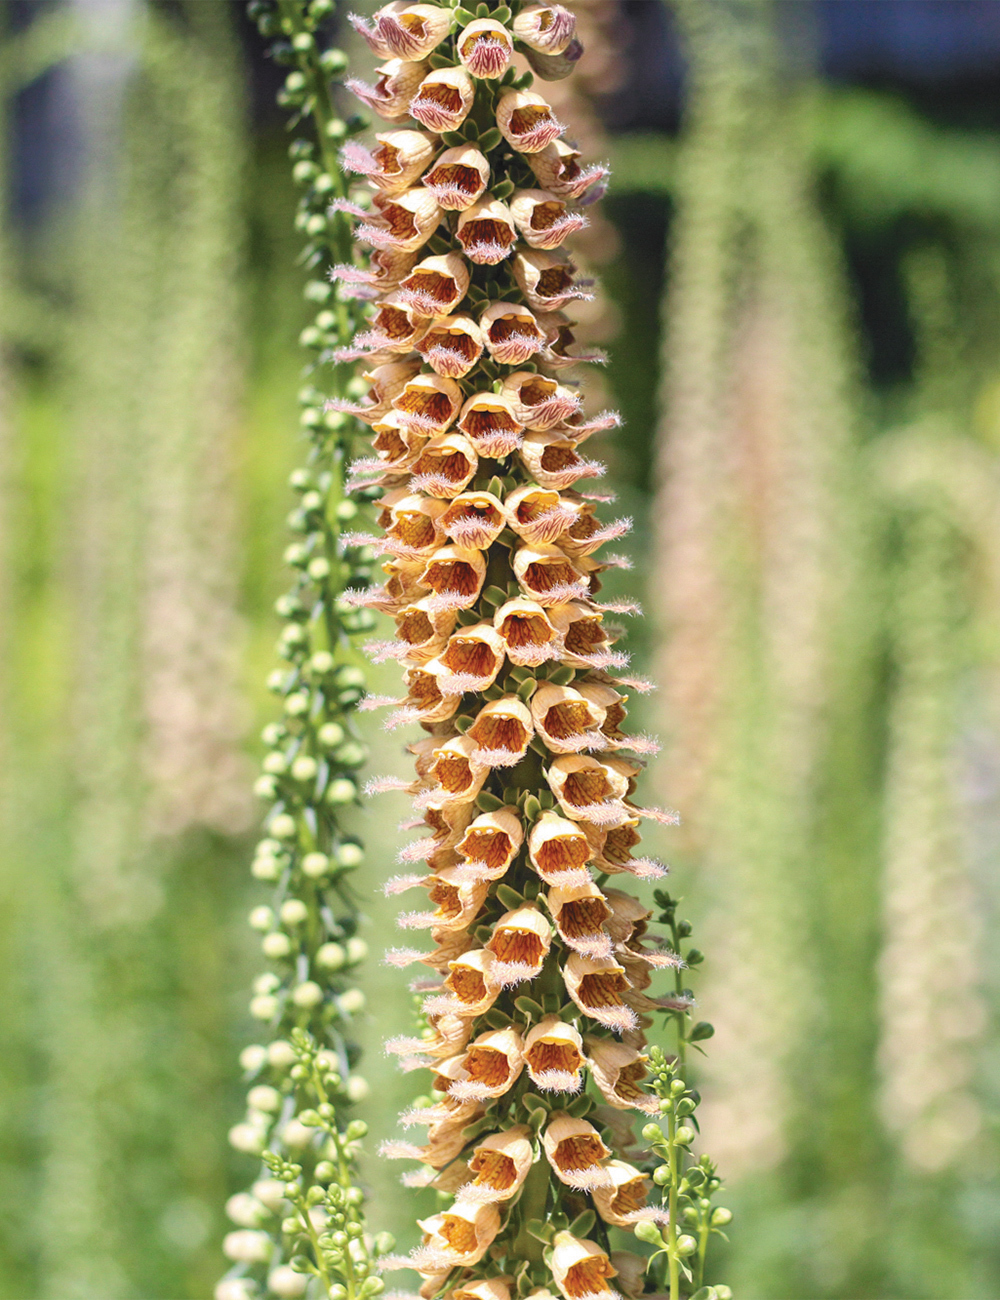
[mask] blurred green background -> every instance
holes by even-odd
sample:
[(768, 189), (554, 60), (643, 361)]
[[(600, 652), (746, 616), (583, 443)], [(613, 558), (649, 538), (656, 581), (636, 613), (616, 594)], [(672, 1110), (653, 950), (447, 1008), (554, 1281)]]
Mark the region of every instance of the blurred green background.
[[(648, 617), (630, 633), (635, 663), (663, 685), (636, 710), (665, 747), (647, 778), (650, 799), (681, 809), (682, 830), (653, 835), (706, 949), (698, 1009), (718, 1030), (703, 1065), (705, 1149), (720, 1161), (736, 1218), (718, 1273), (743, 1300), (990, 1300), (1000, 1294), (1000, 1188), (997, 1178), (1000, 718), (1000, 6), (992, 0), (680, 0), (579, 0), (588, 53), (565, 113), (587, 153), (611, 159), (614, 186), (580, 251), (605, 286), (584, 327), (611, 355), (597, 386), (627, 424), (601, 447), (623, 510), (633, 516), (632, 571), (610, 585), (641, 595)], [(296, 336), (306, 321), (284, 121), (271, 104), (279, 81), (237, 8), (219, 0), (5, 0), (0, 37), (0, 348), (0, 1295), (18, 1300), (203, 1300), (219, 1275), (224, 1200), (256, 1174), (224, 1137), (243, 1109), (236, 1054), (255, 1035), (246, 1000), (261, 959), (244, 917), (262, 893), (246, 871), (259, 813), (249, 801), (259, 731), (275, 709), (262, 683), (272, 664), (290, 471), (303, 453), (294, 400), (304, 367)], [(403, 802), (356, 812), (369, 852), (368, 1078), (372, 1152), (415, 1086), (386, 1063), (379, 1040), (406, 1028), (412, 1007), (403, 979), (377, 962), (393, 916), (377, 887), (393, 870)], [(422, 1200), (371, 1159), (372, 1221), (406, 1239)], [(373, 772), (404, 770), (401, 747), (369, 715)], [(372, 689), (392, 691), (393, 669), (377, 670)]]

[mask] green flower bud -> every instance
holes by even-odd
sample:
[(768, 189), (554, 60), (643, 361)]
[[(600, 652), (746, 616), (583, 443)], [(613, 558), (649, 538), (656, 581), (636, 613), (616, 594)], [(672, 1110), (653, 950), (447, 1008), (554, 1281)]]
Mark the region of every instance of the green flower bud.
[(273, 928), (275, 921), (275, 915), (272, 909), (264, 904), (251, 910), (248, 921), (251, 928), (258, 931), (267, 931)]
[(315, 1178), (320, 1182), (330, 1182), (336, 1175), (336, 1168), (330, 1161), (320, 1161), (316, 1166), (314, 1173)]
[(251, 873), (255, 879), (266, 881), (275, 881), (279, 878), (281, 870), (281, 863), (272, 855), (256, 857), (251, 864)]
[(309, 667), (312, 672), (319, 676), (324, 676), (328, 674), (333, 670), (335, 663), (333, 655), (326, 651), (318, 651), (310, 657), (309, 663)]
[(285, 705), (285, 712), (292, 716), (302, 716), (308, 713), (310, 703), (308, 694), (302, 692), (296, 692), (291, 694), (286, 698)]
[(349, 522), (355, 519), (358, 514), (358, 508), (356, 503), (350, 500), (344, 500), (338, 504), (335, 512), (338, 522)]
[(277, 1069), (287, 1069), (297, 1061), (297, 1055), (291, 1044), (285, 1040), (278, 1039), (270, 1043), (267, 1049), (268, 1062)]
[(361, 669), (351, 665), (343, 665), (336, 671), (335, 682), (338, 688), (361, 687), (365, 686), (365, 674)]
[(252, 1109), (270, 1113), (279, 1110), (281, 1106), (281, 1094), (274, 1088), (267, 1085), (258, 1085), (248, 1091), (247, 1102)]
[(282, 932), (276, 931), (265, 936), (261, 945), (264, 956), (271, 960), (280, 960), (286, 957), (291, 953), (292, 947), (289, 937)]
[(281, 906), (279, 915), (283, 924), (292, 926), (299, 925), (305, 922), (308, 916), (308, 907), (301, 899), (293, 898), (285, 901)]
[(274, 693), (281, 693), (284, 688), (285, 672), (280, 669), (275, 669), (270, 673), (266, 679), (266, 683), (267, 689)]
[(266, 1049), (263, 1045), (253, 1044), (243, 1049), (239, 1056), (239, 1063), (242, 1069), (248, 1072), (256, 1072), (263, 1066), (267, 1059)]
[(292, 171), (292, 176), (294, 181), (299, 184), (305, 184), (310, 182), (314, 176), (319, 175), (319, 168), (315, 163), (307, 160), (302, 160), (294, 164)]
[[(305, 468), (297, 468), (290, 472), (288, 481), (290, 488), (296, 491), (307, 491), (311, 483), (311, 475), (309, 470)], [(307, 390), (311, 393), (315, 390)], [(303, 397), (300, 393), (300, 401)]]
[(347, 1080), (346, 1092), (349, 1100), (355, 1103), (363, 1101), (370, 1095), (371, 1089), (367, 1081), (362, 1077), (358, 1075), (353, 1075)]
[(713, 1211), (711, 1218), (711, 1225), (714, 1227), (720, 1227), (728, 1225), (732, 1220), (733, 1214), (728, 1208), (720, 1206)]
[(276, 998), (270, 995), (261, 995), (253, 998), (249, 1005), (250, 1015), (255, 1019), (265, 1022), (272, 1020), (278, 1010), (278, 1002)]
[(253, 792), (256, 797), (266, 801), (272, 801), (276, 798), (278, 789), (276, 780), (273, 776), (264, 774), (253, 783)]
[(368, 1133), (368, 1125), (364, 1121), (358, 1120), (352, 1120), (348, 1125), (346, 1131), (346, 1137), (349, 1142), (357, 1141), (364, 1138)]
[(349, 768), (354, 768), (362, 766), (368, 757), (368, 749), (358, 741), (348, 740), (335, 751), (333, 758), (337, 763)]
[(308, 755), (301, 755), (294, 760), (291, 769), (291, 775), (298, 782), (311, 782), (315, 780), (318, 770), (318, 766), (315, 759)]
[[(348, 58), (344, 51), (335, 48), (331, 48), (324, 51), (319, 60), (321, 68), (327, 75), (335, 76), (345, 71), (348, 65)], [(338, 123), (346, 136), (346, 128), (343, 122)]]
[(694, 1129), (686, 1125), (681, 1125), (675, 1132), (674, 1139), (677, 1144), (686, 1146), (693, 1142), (695, 1135)]
[(354, 841), (344, 841), (334, 850), (334, 858), (338, 866), (347, 869), (357, 868), (364, 861), (364, 855), (362, 847)]
[(670, 1171), (668, 1166), (664, 1165), (659, 1165), (653, 1172), (652, 1177), (655, 1184), (661, 1187), (667, 1185), (670, 1180)]
[(367, 943), (359, 937), (355, 936), (348, 939), (346, 946), (347, 961), (352, 964), (365, 960), (369, 951)]
[(396, 1243), (396, 1239), (391, 1233), (383, 1231), (379, 1233), (374, 1237), (373, 1244), (375, 1252), (380, 1255), (389, 1253), (395, 1249)]
[(316, 952), (316, 963), (322, 968), (328, 970), (337, 970), (344, 966), (346, 961), (346, 954), (344, 949), (340, 944), (333, 942), (323, 944)]
[(338, 723), (331, 722), (323, 725), (317, 733), (317, 739), (324, 748), (334, 748), (342, 743), (346, 734)]
[(329, 871), (330, 861), (326, 854), (318, 852), (311, 852), (302, 859), (302, 868), (303, 874), (312, 879), (322, 878)]
[(682, 1234), (677, 1239), (677, 1252), (682, 1257), (686, 1257), (694, 1253), (698, 1247), (698, 1243), (695, 1237), (688, 1234)]
[(297, 986), (293, 991), (292, 1000), (295, 1005), (305, 1010), (319, 1005), (323, 999), (323, 990), (315, 981), (307, 980)]
[(253, 982), (253, 991), (257, 994), (268, 994), (276, 992), (281, 986), (281, 980), (272, 972), (266, 972), (257, 977)]
[(308, 512), (315, 512), (321, 510), (323, 505), (323, 498), (321, 494), (314, 490), (309, 490), (302, 498), (302, 509)]
[(642, 1128), (641, 1133), (643, 1140), (650, 1144), (662, 1142), (664, 1137), (661, 1127), (657, 1124), (653, 1123), (649, 1123)]
[(657, 1246), (662, 1245), (663, 1240), (661, 1231), (656, 1224), (648, 1220), (643, 1220), (636, 1224), (633, 1230), (635, 1237), (644, 1243)]
[(308, 52), (313, 49), (315, 42), (314, 38), (309, 32), (299, 32), (294, 35), (292, 39), (292, 46), (297, 52), (304, 53)]
[(325, 798), (326, 802), (336, 805), (350, 803), (357, 797), (357, 786), (351, 779), (342, 777), (331, 781), (326, 791)]
[(367, 1005), (364, 993), (359, 989), (354, 988), (346, 990), (337, 1000), (338, 1006), (343, 1013), (352, 1015), (360, 1012)]
[(308, 574), (311, 579), (316, 582), (322, 582), (330, 576), (331, 568), (328, 560), (325, 557), (319, 556), (309, 562), (307, 569)]
[(265, 758), (262, 764), (263, 772), (275, 775), (283, 775), (287, 770), (287, 762), (284, 755), (280, 753), (270, 753)]
[(275, 836), (282, 839), (291, 839), (296, 836), (297, 830), (295, 819), (288, 814), (280, 814), (273, 818), (270, 825), (270, 829)]
[(715, 1284), (715, 1291), (717, 1300), (732, 1300), (733, 1293), (730, 1287), (724, 1284)]

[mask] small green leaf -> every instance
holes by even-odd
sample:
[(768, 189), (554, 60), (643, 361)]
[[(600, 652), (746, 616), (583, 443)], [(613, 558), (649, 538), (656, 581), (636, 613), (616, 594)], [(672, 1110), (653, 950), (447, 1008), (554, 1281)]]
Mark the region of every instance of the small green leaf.
[(575, 678), (575, 669), (565, 665), (561, 665), (554, 673), (550, 674), (549, 681), (555, 685), (564, 686), (569, 684)]
[(476, 799), (476, 805), (483, 813), (494, 812), (504, 806), (502, 800), (486, 791), (481, 791)]
[(514, 183), (508, 178), (493, 187), (491, 193), (494, 198), (503, 201), (512, 194), (515, 188)]
[(465, 143), (465, 137), (463, 133), (456, 131), (449, 131), (443, 133), (441, 138), (444, 144), (450, 147), (455, 147), (460, 146)]
[(464, 136), (466, 141), (472, 143), (478, 141), (479, 129), (475, 122), (469, 116), (463, 124), (463, 128)]
[[(503, 589), (494, 585), (490, 585), (483, 593), (483, 600), (494, 607), (498, 607), (506, 602), (507, 598), (506, 594)], [(486, 491), (490, 491), (493, 485), (497, 481), (494, 477)]]
[(471, 716), (463, 713), (454, 719), (454, 724), (456, 728), (462, 735), (466, 733), (473, 723), (475, 719)]
[(516, 1009), (524, 1015), (532, 1018), (536, 1020), (541, 1020), (543, 1013), (543, 1009), (538, 1003), (529, 997), (523, 995), (516, 998), (514, 1004)]
[(497, 888), (497, 897), (507, 910), (515, 910), (524, 905), (524, 899), (522, 895), (507, 885), (500, 883)]
[(538, 817), (542, 810), (541, 804), (536, 796), (528, 794), (523, 805), (523, 811), (525, 818), (529, 821), (534, 822)]
[(491, 1028), (499, 1030), (505, 1029), (511, 1027), (511, 1018), (495, 1007), (489, 1010), (485, 1013), (484, 1018)]
[[(566, 1109), (568, 1114), (577, 1119), (584, 1118), (591, 1110), (593, 1106), (593, 1099), (586, 1094), (582, 1094), (575, 1098)], [(575, 1235), (582, 1235), (578, 1233)]]
[(465, 8), (460, 6), (455, 11), (455, 15), (456, 19), (460, 25), (465, 26), (474, 21), (475, 15)]
[(531, 678), (521, 683), (516, 692), (518, 697), (522, 702), (527, 703), (533, 696), (537, 688), (537, 682)]
[(529, 1219), (525, 1226), (529, 1234), (539, 1241), (545, 1244), (550, 1244), (554, 1236), (554, 1231), (551, 1225), (543, 1220), (535, 1219)]
[(501, 132), (495, 126), (481, 134), (477, 141), (477, 146), (481, 152), (485, 153), (489, 152), (498, 146), (501, 142), (503, 138)]
[(497, 23), (505, 24), (509, 22), (512, 16), (511, 9), (505, 5), (497, 8), (492, 12), (492, 17)]
[(702, 1021), (695, 1024), (692, 1028), (688, 1036), (688, 1042), (696, 1042), (706, 1040), (714, 1036), (714, 1026), (708, 1022)]
[(594, 1211), (588, 1209), (575, 1218), (570, 1225), (568, 1230), (574, 1237), (581, 1238), (586, 1238), (594, 1226), (596, 1221), (596, 1216)]
[(429, 56), (429, 63), (432, 69), (437, 70), (453, 65), (453, 59), (442, 53), (436, 51)]
[[(485, 490), (489, 494), (495, 497), (500, 497), (503, 491), (503, 486), (502, 479), (495, 475), (490, 480)], [(498, 587), (490, 587), (485, 594), (489, 596), (493, 591), (499, 594), (501, 604), (505, 598), (505, 593)]]
[(483, 0), (477, 5), (476, 14), (476, 19), (486, 19), (490, 17), (490, 6)]

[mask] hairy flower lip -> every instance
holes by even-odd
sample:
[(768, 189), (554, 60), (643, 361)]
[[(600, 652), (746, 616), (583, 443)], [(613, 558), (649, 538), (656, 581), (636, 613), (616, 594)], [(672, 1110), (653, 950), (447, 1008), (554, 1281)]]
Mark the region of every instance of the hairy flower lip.
[(608, 1104), (619, 1110), (637, 1109), (649, 1114), (658, 1113), (658, 1099), (645, 1093), (638, 1085), (646, 1076), (645, 1057), (636, 1049), (612, 1040), (587, 1037), (585, 1043), (595, 1084)]
[(506, 872), (523, 843), (524, 834), (521, 819), (515, 808), (506, 807), (475, 817), (467, 828), (455, 851), (464, 861), (463, 873), (474, 879), (500, 879)]
[(344, 82), (345, 88), (349, 90), (369, 108), (385, 120), (392, 122), (405, 120), (410, 111), (411, 103), (428, 71), (428, 65), (421, 62), (408, 61), (397, 58), (390, 58), (376, 69), (376, 78), (374, 86), (355, 78), (349, 78)]
[(604, 1161), (612, 1154), (592, 1124), (583, 1119), (577, 1119), (565, 1114), (556, 1114), (542, 1133), (542, 1145), (549, 1164), (560, 1181), (576, 1190), (589, 1191), (611, 1185), (611, 1178), (604, 1167)]
[(564, 968), (564, 982), (571, 998), (585, 1015), (619, 1034), (637, 1027), (638, 1021), (635, 1011), (626, 1003), (624, 995), (630, 991), (628, 981), (623, 968), (615, 960), (594, 958), (572, 951)]
[[(450, 1291), (449, 1300), (511, 1300), (510, 1285), (514, 1279), (510, 1277), (505, 1275), (474, 1282), (465, 1283)], [(510, 1130), (511, 1134), (516, 1130)]]
[(562, 1022), (557, 1015), (549, 1015), (531, 1029), (525, 1039), (525, 1067), (533, 1083), (543, 1091), (574, 1093), (583, 1087), (583, 1072), (586, 1060), (581, 1034), (573, 1025)]
[(570, 10), (560, 4), (548, 5), (535, 4), (526, 7), (513, 19), (512, 28), (515, 36), (531, 49), (546, 54), (561, 54), (574, 38), (576, 30), (576, 17)]
[(557, 254), (546, 250), (527, 248), (518, 250), (514, 256), (512, 267), (515, 278), (529, 306), (536, 311), (549, 312), (558, 310), (574, 300), (587, 300), (593, 297), (574, 279), (576, 268), (572, 261), (563, 253)]
[(488, 392), (480, 392), (472, 395), (465, 401), (458, 419), (458, 427), (469, 439), (480, 454), (487, 458), (507, 456), (521, 446), (523, 426), (518, 420), (512, 405), (504, 396)]
[(545, 431), (532, 431), (526, 434), (518, 453), (521, 460), (539, 485), (557, 490), (565, 489), (584, 479), (599, 477), (605, 468), (598, 462), (590, 461), (578, 454), (574, 440), (565, 436), (558, 428)]
[(582, 169), (577, 162), (580, 156), (579, 151), (562, 140), (555, 140), (542, 151), (529, 156), (528, 162), (538, 181), (541, 188), (561, 198), (568, 198), (578, 201), (591, 202), (591, 197), (586, 191), (600, 188), (610, 175), (607, 165), (594, 164)]
[(564, 129), (555, 117), (551, 107), (540, 94), (529, 90), (512, 90), (501, 96), (496, 108), (496, 124), (507, 143), (519, 153), (531, 155), (540, 152), (557, 139)]
[(544, 811), (536, 821), (529, 835), (529, 861), (539, 875), (547, 884), (555, 886), (585, 883), (591, 879), (587, 866), (593, 852), (587, 836), (579, 825), (551, 811)]
[(500, 1216), (496, 1205), (490, 1202), (468, 1203), (457, 1201), (448, 1210), (417, 1222), (425, 1234), (424, 1244), (413, 1252), (410, 1258), (419, 1270), (440, 1267), (473, 1266), (482, 1259), (500, 1229)]
[[(448, 972), (443, 985), (450, 995), (447, 1013), (456, 1015), (469, 1020), (483, 1014), (492, 1006), (503, 987), (493, 976), (492, 969), (495, 963), (494, 955), (485, 949), (473, 949), (448, 963)], [(426, 1002), (424, 1008), (425, 1014), (431, 1010)]]
[(438, 521), (444, 533), (452, 538), (455, 543), (486, 551), (508, 524), (509, 518), (505, 505), (496, 497), (486, 491), (468, 491), (458, 495), (443, 512)]
[(460, 433), (451, 432), (432, 438), (426, 442), (410, 466), (412, 473), (409, 486), (411, 492), (427, 492), (436, 497), (448, 500), (460, 496), (474, 477), (478, 466), (479, 457), (471, 442)]
[(398, 193), (410, 187), (420, 176), (433, 159), (435, 150), (434, 139), (423, 132), (412, 130), (399, 130), (375, 133), (376, 147), (370, 151), (355, 140), (348, 141), (340, 150), (340, 158), (346, 169), (364, 175), (374, 184), (387, 193)]
[(539, 973), (551, 946), (551, 929), (549, 923), (536, 907), (526, 905), (508, 912), (494, 924), (491, 936), (486, 946), (498, 958), (494, 970), (495, 977), (506, 985), (519, 983), (531, 978)]
[(455, 130), (462, 124), (469, 112), (475, 95), (474, 83), (468, 72), (462, 68), (451, 67), (431, 72), (424, 76), (417, 86), (408, 106), (410, 114), (429, 130), (439, 134)]
[(517, 696), (504, 696), (485, 705), (466, 734), (476, 743), (474, 754), (477, 760), (492, 767), (512, 767), (523, 757), (534, 734), (534, 727), (530, 710)]
[(532, 312), (526, 306), (501, 301), (490, 304), (480, 316), (479, 323), (487, 349), (494, 360), (503, 365), (521, 365), (538, 352), (545, 344), (545, 338)]
[(550, 751), (558, 753), (579, 752), (586, 749), (602, 749), (607, 742), (600, 728), (605, 714), (596, 704), (575, 688), (543, 683), (534, 694), (530, 703), (532, 717), (536, 729)]
[(489, 1030), (475, 1038), (460, 1059), (460, 1070), (448, 1090), (448, 1095), (461, 1101), (482, 1101), (504, 1095), (514, 1084), (524, 1067), (523, 1041), (515, 1029)]
[(510, 201), (511, 218), (525, 242), (533, 248), (550, 250), (559, 246), (570, 236), (585, 228), (589, 222), (582, 213), (570, 213), (567, 209), (565, 200), (548, 191), (537, 189), (522, 189), (515, 192)]
[(542, 487), (536, 484), (527, 484), (513, 491), (505, 500), (504, 505), (512, 530), (530, 545), (553, 545), (573, 523), (578, 514), (578, 508), (573, 503), (565, 501), (555, 489)]
[(377, 10), (370, 23), (356, 14), (348, 14), (349, 23), (364, 39), (374, 54), (383, 57), (390, 55), (402, 60), (418, 60), (429, 54), (444, 38), (448, 30), (447, 12), (435, 5), (404, 2), (397, 0)]
[(455, 236), (469, 260), (478, 265), (497, 265), (510, 255), (517, 239), (517, 232), (509, 206), (486, 192), (481, 199), (459, 214), (455, 232)]
[(461, 313), (433, 321), (415, 347), (438, 375), (454, 380), (463, 378), (473, 370), (478, 363), (485, 349), (485, 343), (479, 327), (473, 319)]
[(513, 558), (513, 571), (526, 597), (545, 607), (560, 606), (572, 600), (586, 598), (589, 581), (577, 564), (556, 547), (551, 545), (523, 546), (515, 552)]
[(610, 959), (612, 955), (612, 937), (605, 927), (613, 913), (601, 889), (591, 880), (584, 883), (550, 887), (545, 900), (559, 934), (569, 948), (595, 959)]
[[(435, 439), (442, 438), (457, 417), (462, 405), (462, 391), (454, 380), (432, 373), (420, 373), (409, 380), (393, 400), (391, 405), (404, 425)], [(455, 447), (461, 447), (464, 442), (475, 466), (475, 453), (463, 438)]]
[(571, 418), (579, 411), (581, 399), (577, 393), (559, 384), (551, 378), (531, 371), (519, 371), (505, 377), (500, 392), (511, 404), (514, 413), (524, 426), (532, 430), (543, 431), (555, 428)]
[(461, 145), (446, 150), (437, 158), (433, 167), (423, 176), (423, 184), (433, 192), (440, 206), (445, 210), (464, 211), (481, 198), (488, 186), (490, 175), (489, 163), (485, 156), (473, 145)]
[(495, 79), (503, 76), (510, 64), (513, 53), (513, 41), (507, 29), (502, 24), (487, 18), (472, 21), (458, 33), (456, 40), (456, 51), (461, 62), (474, 77), (482, 79)]
[(449, 640), (447, 647), (433, 663), (433, 671), (441, 689), (451, 695), (487, 689), (496, 678), (503, 665), (505, 646), (493, 626), (486, 622), (458, 629)]
[(470, 281), (470, 273), (463, 258), (456, 252), (423, 258), (400, 281), (399, 302), (408, 307), (414, 316), (431, 318), (446, 317), (459, 305), (467, 293)]
[(616, 1271), (606, 1253), (592, 1240), (575, 1238), (571, 1233), (565, 1231), (556, 1233), (551, 1259), (551, 1270), (556, 1285), (566, 1300), (620, 1300), (616, 1292), (607, 1285), (607, 1279), (616, 1275)]

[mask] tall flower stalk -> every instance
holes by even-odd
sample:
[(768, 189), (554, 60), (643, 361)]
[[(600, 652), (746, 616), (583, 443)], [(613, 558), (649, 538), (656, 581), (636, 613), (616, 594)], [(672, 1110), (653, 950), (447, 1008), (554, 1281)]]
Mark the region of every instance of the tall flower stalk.
[[(392, 616), (397, 638), (369, 646), (372, 655), (402, 662), (406, 694), (394, 701), (390, 725), (420, 722), (425, 737), (410, 745), (417, 777), (372, 782), (371, 792), (403, 788), (413, 795), (423, 835), (400, 855), (420, 869), (390, 881), (387, 892), (427, 891), (427, 904), (399, 918), (404, 930), (429, 930), (434, 950), (395, 948), (388, 960), (430, 968), (413, 987), (424, 996), (420, 1034), (388, 1044), (406, 1069), (429, 1069), (434, 1096), (403, 1114), (404, 1126), (426, 1126), (425, 1141), (390, 1140), (382, 1154), (418, 1164), (403, 1181), (442, 1192), (440, 1211), (421, 1222), (422, 1244), (381, 1266), (416, 1269), (422, 1296), (485, 1300), (558, 1293), (570, 1300), (657, 1291), (722, 1298), (729, 1289), (702, 1287), (705, 1247), (728, 1213), (711, 1209), (715, 1170), (689, 1157), (696, 1098), (683, 1079), (684, 1047), (712, 1031), (691, 1021), (692, 996), (679, 973), (698, 956), (683, 950), (674, 899), (658, 897), (669, 938), (649, 932), (652, 910), (606, 881), (612, 875), (657, 881), (667, 869), (638, 852), (642, 819), (671, 824), (674, 816), (634, 803), (634, 784), (654, 743), (622, 732), (629, 693), (646, 685), (629, 676), (610, 615), (637, 612), (630, 603), (600, 600), (600, 574), (620, 561), (595, 557), (602, 544), (628, 531), (628, 521), (601, 522), (595, 507), (611, 498), (584, 486), (603, 473), (583, 444), (619, 423), (615, 413), (589, 414), (571, 370), (599, 357), (578, 348), (568, 307), (587, 293), (563, 244), (588, 223), (582, 208), (605, 188), (606, 168), (582, 165), (548, 102), (513, 65), (520, 54), (543, 81), (568, 77), (582, 53), (572, 12), (559, 5), (459, 7), (395, 3), (354, 24), (381, 62), (373, 84), (351, 79), (346, 86), (387, 123), (370, 148), (350, 140), (342, 161), (370, 184), (371, 194), (335, 197), (331, 211), (356, 219), (356, 240), (371, 250), (365, 266), (348, 251), (334, 271), (343, 301), (371, 300), (366, 326), (335, 359), (363, 358), (368, 397), (331, 406), (371, 426), (373, 453), (354, 461), (350, 483), (379, 494), (381, 535), (351, 538), (384, 554), (384, 585), (354, 593), (354, 604)], [(661, 1012), (677, 1021), (678, 1052), (650, 1056), (645, 1032)], [(648, 1255), (620, 1249), (625, 1231), (653, 1249)], [(642, 1129), (647, 1151), (632, 1133), (636, 1115), (664, 1117)], [(653, 980), (673, 973), (675, 986), (654, 996)]]
[(271, 967), (256, 980), (249, 1010), (264, 1032), (240, 1057), (248, 1086), (246, 1116), (229, 1133), (234, 1148), (263, 1158), (262, 1176), (226, 1204), (235, 1226), (223, 1245), (234, 1266), (216, 1288), (216, 1300), (242, 1300), (262, 1293), (282, 1297), (316, 1294), (341, 1300), (362, 1300), (383, 1290), (373, 1259), (393, 1241), (366, 1237), (356, 1162), (366, 1125), (349, 1114), (369, 1086), (354, 1070), (358, 1052), (350, 1027), (366, 1003), (352, 976), (367, 950), (349, 874), (363, 862), (362, 844), (344, 828), (344, 815), (358, 797), (357, 771), (367, 754), (354, 716), (366, 682), (351, 637), (374, 628), (374, 615), (345, 602), (343, 592), (367, 586), (372, 556), (343, 530), (358, 515), (358, 505), (345, 496), (345, 474), (355, 422), (330, 404), (347, 402), (355, 381), (338, 353), (362, 325), (363, 300), (333, 291), (329, 269), (351, 257), (349, 220), (329, 207), (347, 193), (336, 150), (362, 122), (345, 123), (333, 102), (331, 76), (344, 69), (345, 57), (335, 49), (321, 50), (316, 28), (333, 13), (333, 1), (255, 0), (248, 6), (276, 61), (291, 68), (278, 100), (313, 131), (292, 141), (293, 178), (304, 189), (295, 224), (307, 240), (302, 260), (312, 273), (304, 294), (318, 309), (300, 341), (314, 356), (299, 397), (309, 454), (289, 480), (298, 502), (287, 520), (295, 538), (284, 554), (294, 578), (275, 606), (284, 623), (277, 650), (284, 663), (268, 682), (282, 703), (282, 716), (262, 733), (268, 751), (255, 792), (271, 806), (251, 871), (274, 892), (249, 915)]

